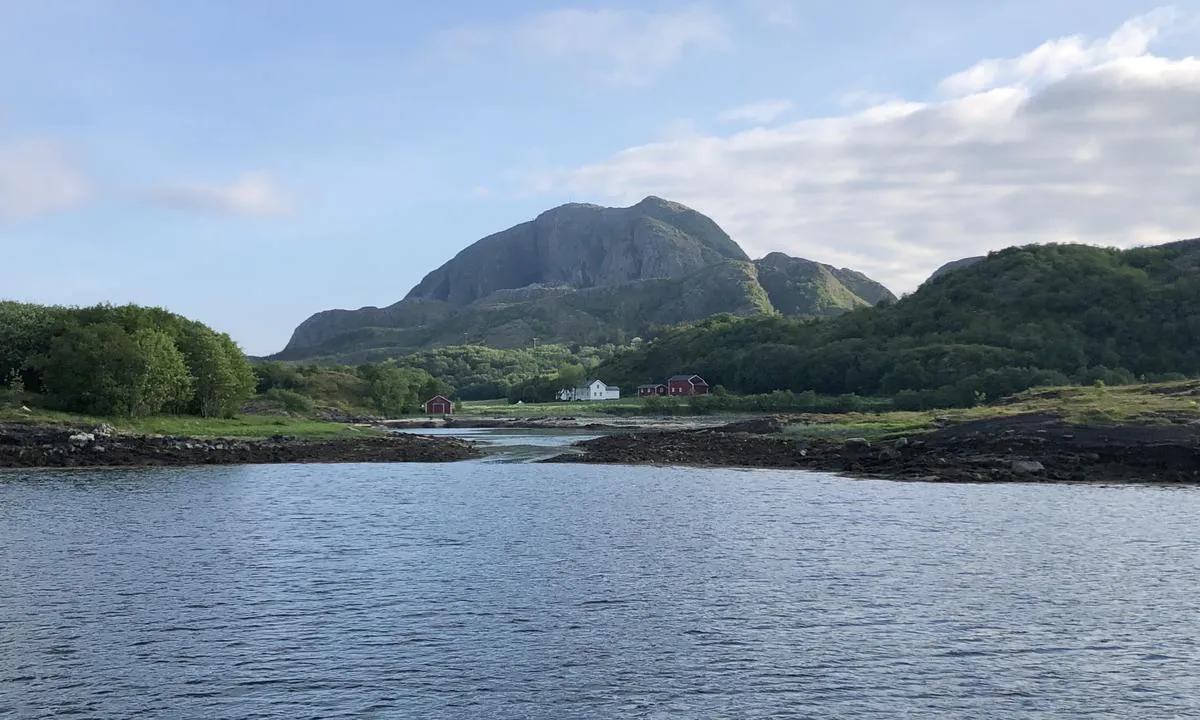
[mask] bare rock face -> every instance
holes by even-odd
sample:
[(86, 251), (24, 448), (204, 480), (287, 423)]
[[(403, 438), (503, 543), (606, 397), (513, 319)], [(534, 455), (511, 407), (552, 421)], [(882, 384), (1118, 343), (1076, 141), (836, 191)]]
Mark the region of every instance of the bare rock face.
[(680, 204), (651, 196), (628, 208), (610, 208), (589, 204), (568, 204), (547, 211), (532, 220), (481, 239), (426, 276), (404, 299), (388, 307), (325, 311), (312, 316), (296, 329), (290, 343), (275, 359), (331, 358), (352, 363), (433, 346), (470, 342), (497, 347), (521, 347), (533, 341), (600, 344), (642, 334), (652, 327), (697, 321), (718, 313), (749, 316), (779, 312), (785, 315), (828, 316), (895, 298), (887, 289), (858, 272), (775, 253), (754, 262), (711, 218)]
[(654, 278), (677, 278), (723, 260), (749, 260), (745, 253), (714, 221), (688, 207), (650, 196), (632, 207), (607, 208), (589, 204), (567, 204), (545, 212), (535, 219), (480, 240), (425, 277), (405, 298), (444, 301), (455, 307), (462, 307), (499, 290), (537, 285), (588, 288)]

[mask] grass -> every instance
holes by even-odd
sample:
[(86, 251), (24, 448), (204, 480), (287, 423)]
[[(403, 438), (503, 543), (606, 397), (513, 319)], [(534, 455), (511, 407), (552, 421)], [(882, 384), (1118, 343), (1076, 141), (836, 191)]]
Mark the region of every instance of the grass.
[(463, 401), (455, 412), (460, 415), (528, 417), (533, 416), (599, 416), (605, 414), (605, 410), (616, 407), (637, 408), (641, 407), (641, 400), (635, 397), (616, 400), (563, 402), (517, 404), (511, 404), (505, 399), (473, 401)]
[(0, 409), (0, 421), (24, 420), (81, 427), (92, 427), (102, 424), (109, 424), (124, 434), (183, 436), (201, 438), (241, 438), (245, 439), (264, 438), (279, 435), (317, 439), (374, 434), (374, 430), (354, 427), (338, 423), (308, 419), (273, 416), (246, 415), (228, 419), (181, 416), (163, 416), (133, 419), (127, 418), (106, 418), (39, 410), (28, 413), (10, 409)]
[(1124, 386), (1069, 386), (1028, 390), (994, 404), (958, 409), (941, 409), (917, 412), (850, 413), (831, 415), (801, 415), (784, 430), (786, 434), (799, 437), (840, 439), (862, 437), (871, 440), (881, 440), (928, 431), (943, 424), (1036, 413), (1054, 415), (1074, 424), (1163, 424), (1200, 419), (1200, 381), (1188, 381)]

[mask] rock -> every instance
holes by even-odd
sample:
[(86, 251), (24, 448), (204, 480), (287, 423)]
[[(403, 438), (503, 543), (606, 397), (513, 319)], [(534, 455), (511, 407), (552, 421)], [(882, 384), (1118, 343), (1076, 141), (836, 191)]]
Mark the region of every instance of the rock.
[(116, 433), (116, 429), (112, 425), (106, 424), (102, 424), (92, 430), (92, 434), (96, 437), (105, 438), (113, 437)]
[(906, 448), (910, 446), (910, 440), (906, 437), (901, 437), (896, 440), (893, 445), (894, 448), (899, 449)]
[(901, 459), (902, 455), (899, 450), (892, 448), (885, 448), (879, 452), (879, 459), (883, 461), (895, 461)]
[(78, 432), (69, 436), (68, 441), (72, 446), (83, 446), (94, 442), (95, 436), (91, 433)]
[(867, 439), (859, 437), (846, 439), (843, 444), (847, 449), (860, 450), (871, 449), (871, 444)]
[(1042, 472), (1046, 469), (1043, 464), (1037, 461), (1016, 460), (1011, 463), (1011, 469), (1014, 473), (1025, 474), (1034, 474)]

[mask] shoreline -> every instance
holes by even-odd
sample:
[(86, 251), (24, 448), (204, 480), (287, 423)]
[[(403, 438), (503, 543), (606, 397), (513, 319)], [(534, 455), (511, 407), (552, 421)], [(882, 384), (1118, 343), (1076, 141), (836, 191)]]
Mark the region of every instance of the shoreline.
[[(803, 417), (761, 416), (730, 422), (730, 418), (647, 423), (645, 418), (598, 428), (578, 418), (479, 419), (435, 425), (446, 429), (491, 428), (607, 431), (597, 437), (573, 443), (555, 455), (531, 461), (535, 463), (751, 469), (787, 469), (838, 474), (846, 477), (946, 483), (1020, 482), (1110, 484), (1146, 483), (1180, 485), (1200, 485), (1200, 426), (1194, 422), (1079, 424), (1048, 413), (1026, 413), (950, 423), (933, 429), (877, 439), (816, 437), (804, 434), (822, 427)], [(0, 423), (0, 470), (106, 467), (166, 467), (298, 463), (340, 463), (451, 462), (484, 458), (489, 454), (475, 442), (453, 436), (421, 434), (422, 420), (375, 425), (397, 431), (333, 437), (276, 436), (245, 438), (190, 437), (120, 433), (108, 425), (56, 424), (32, 420)]]
[[(647, 431), (656, 430), (682, 430), (721, 426), (742, 418), (738, 416), (725, 415), (718, 417), (672, 417), (638, 416), (619, 417), (552, 415), (523, 417), (463, 416), (459, 415), (446, 418), (406, 418), (378, 421), (369, 424), (391, 430), (424, 429), (510, 429)], [(761, 417), (746, 414), (746, 418)]]
[(303, 463), (335, 463), (448, 462), (478, 458), (482, 456), (474, 443), (463, 439), (400, 433), (327, 438), (309, 438), (280, 435), (263, 438), (221, 438), (123, 434), (106, 425), (95, 426), (59, 425), (30, 421), (0, 423), (0, 469), (30, 469), (128, 467), (163, 467)]
[(944, 483), (981, 483), (1012, 482), (1114, 484), (1145, 483), (1184, 485), (1200, 485), (1200, 427), (1190, 424), (1156, 425), (1119, 424), (1103, 425), (1072, 424), (1054, 415), (1032, 413), (957, 423), (926, 432), (875, 441), (859, 438), (839, 440), (806, 437), (790, 432), (785, 418), (766, 418), (695, 430), (642, 432), (606, 436), (573, 444), (569, 451), (537, 462), (556, 464), (597, 464), (804, 470), (865, 478)]

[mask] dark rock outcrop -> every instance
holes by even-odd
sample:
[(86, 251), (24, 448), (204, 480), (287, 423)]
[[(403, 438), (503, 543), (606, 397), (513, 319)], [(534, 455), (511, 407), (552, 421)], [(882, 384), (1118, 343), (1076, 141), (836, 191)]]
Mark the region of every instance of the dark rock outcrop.
[(105, 427), (86, 429), (18, 422), (0, 424), (0, 468), (162, 466), (299, 463), (368, 462), (445, 462), (469, 459), (480, 455), (471, 443), (453, 438), (431, 437), (412, 434), (378, 435), (324, 439), (310, 439), (279, 436), (265, 439), (201, 438), (121, 435)]
[(843, 441), (804, 438), (783, 433), (755, 433), (738, 425), (696, 430), (634, 433), (607, 436), (578, 443), (572, 451), (543, 461), (562, 463), (641, 464), (776, 468), (790, 468), (896, 479), (944, 482), (1142, 482), (1200, 484), (1200, 427), (1187, 423), (1172, 425), (1074, 425), (1054, 416), (1031, 414), (996, 418), (955, 424), (915, 437), (873, 443), (859, 437)]

